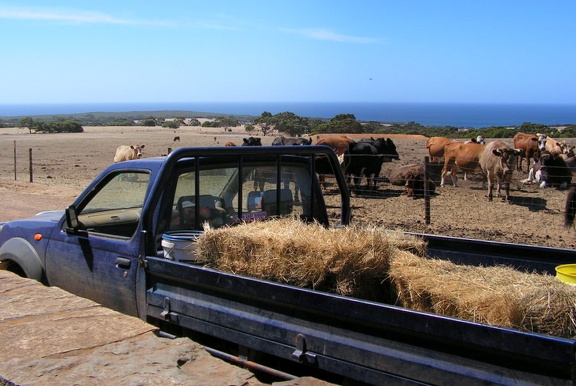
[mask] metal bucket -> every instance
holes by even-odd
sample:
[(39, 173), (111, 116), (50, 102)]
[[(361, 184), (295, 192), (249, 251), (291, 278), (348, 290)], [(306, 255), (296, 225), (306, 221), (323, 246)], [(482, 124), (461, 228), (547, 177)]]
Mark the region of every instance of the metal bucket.
[(201, 231), (175, 231), (163, 234), (161, 243), (164, 253), (165, 258), (179, 262), (194, 263), (196, 264), (204, 262), (196, 255), (196, 244), (197, 240), (203, 232)]

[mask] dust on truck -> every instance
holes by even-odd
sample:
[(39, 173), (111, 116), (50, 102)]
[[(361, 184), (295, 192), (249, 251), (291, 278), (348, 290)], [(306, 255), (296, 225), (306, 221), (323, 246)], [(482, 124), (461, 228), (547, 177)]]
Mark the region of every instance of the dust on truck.
[[(350, 202), (346, 182), (333, 151), (325, 146), (277, 146), (273, 147), (181, 148), (165, 157), (115, 163), (102, 172), (65, 211), (43, 212), (31, 218), (3, 223), (0, 232), (0, 259), (2, 267), (95, 301), (126, 314), (138, 316), (171, 334), (190, 336), (204, 344), (215, 355), (276, 374), (311, 375), (337, 382), (353, 380), (369, 384), (412, 383), (573, 384), (576, 377), (576, 341), (570, 338), (504, 328), (392, 305), (287, 285), (205, 267), (195, 254), (176, 253), (172, 248), (188, 236), (190, 242), (207, 227), (217, 228), (287, 216), (328, 226), (347, 226), (350, 219)], [(416, 235), (426, 240), (430, 257), (472, 265), (507, 265), (521, 270), (551, 273), (557, 265), (576, 261), (574, 251), (522, 245), (458, 239), (428, 235)], [(340, 205), (328, 209), (316, 171), (331, 168)]]

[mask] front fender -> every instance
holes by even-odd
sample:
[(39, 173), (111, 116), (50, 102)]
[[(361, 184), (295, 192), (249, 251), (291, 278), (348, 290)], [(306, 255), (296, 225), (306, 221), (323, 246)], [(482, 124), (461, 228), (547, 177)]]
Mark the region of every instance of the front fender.
[(0, 248), (0, 261), (10, 261), (19, 265), (25, 273), (26, 277), (40, 281), (42, 280), (44, 268), (41, 260), (37, 252), (31, 244), (25, 239), (19, 237), (15, 237), (6, 241)]

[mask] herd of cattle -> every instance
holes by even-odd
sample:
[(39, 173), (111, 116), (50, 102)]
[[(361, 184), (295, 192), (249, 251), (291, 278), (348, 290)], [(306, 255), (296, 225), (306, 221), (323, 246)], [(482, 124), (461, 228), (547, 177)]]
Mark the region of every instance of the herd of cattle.
[(501, 187), (505, 188), (504, 199), (509, 200), (509, 187), (514, 169), (522, 173), (524, 159), (526, 159), (526, 171), (529, 177), (521, 181), (525, 184), (537, 183), (541, 187), (556, 187), (560, 189), (565, 189), (571, 184), (572, 176), (572, 171), (576, 171), (576, 160), (572, 147), (567, 145), (564, 141), (557, 141), (544, 134), (530, 134), (518, 132), (514, 137), (512, 147), (499, 139), (486, 144), (481, 136), (474, 142), (465, 142), (439, 137), (429, 138), (426, 145), (432, 161), (443, 158), (443, 164), (440, 181), (442, 187), (445, 183), (445, 177), (450, 174), (454, 186), (458, 186), (456, 174), (458, 170), (464, 173), (464, 179), (470, 173), (480, 170), (488, 186), (488, 199), (493, 200), (492, 190), (494, 183), (498, 185), (498, 195), (501, 195)]
[[(485, 139), (481, 136), (469, 141), (462, 141), (441, 137), (430, 137), (425, 144), (430, 157), (428, 164), (423, 163), (403, 165), (392, 169), (386, 178), (379, 178), (383, 163), (401, 159), (394, 143), (390, 138), (362, 139), (356, 141), (344, 135), (324, 138), (317, 141), (315, 145), (325, 145), (333, 149), (340, 161), (341, 168), (347, 177), (353, 192), (360, 192), (362, 178), (366, 181), (365, 190), (376, 190), (378, 181), (385, 180), (394, 185), (405, 186), (406, 192), (409, 196), (420, 197), (427, 191), (431, 194), (435, 192), (437, 184), (445, 185), (446, 177), (450, 176), (453, 185), (458, 187), (458, 172), (462, 173), (465, 180), (472, 173), (480, 172), (488, 189), (487, 196), (489, 201), (493, 201), (493, 190), (495, 186), (499, 197), (503, 194), (505, 200), (510, 201), (510, 183), (514, 171), (523, 172), (523, 163), (525, 158), (528, 176), (522, 183), (537, 183), (541, 187), (551, 186), (564, 189), (571, 183), (572, 171), (576, 171), (576, 158), (572, 148), (564, 142), (557, 141), (544, 134), (517, 133), (514, 137), (512, 146), (501, 140), (496, 140), (486, 143)], [(114, 162), (140, 158), (145, 145), (119, 146), (114, 157)], [(312, 138), (294, 138), (278, 137), (273, 140), (272, 145), (312, 145)], [(242, 146), (262, 146), (261, 139), (257, 137), (243, 138)], [(332, 170), (326, 170), (324, 164), (319, 161), (315, 168), (322, 178), (324, 174), (333, 174)], [(236, 146), (232, 141), (225, 146)]]

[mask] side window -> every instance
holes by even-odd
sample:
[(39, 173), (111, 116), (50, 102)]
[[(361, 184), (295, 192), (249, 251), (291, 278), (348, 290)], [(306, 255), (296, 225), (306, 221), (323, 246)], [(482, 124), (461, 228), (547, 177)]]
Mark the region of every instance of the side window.
[(104, 186), (100, 187), (95, 195), (86, 204), (82, 203), (82, 207), (78, 214), (78, 219), (82, 226), (89, 231), (111, 235), (125, 237), (131, 237), (137, 229), (150, 178), (148, 173), (138, 172), (139, 173), (119, 174), (108, 180)]

